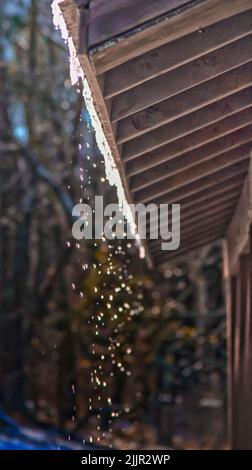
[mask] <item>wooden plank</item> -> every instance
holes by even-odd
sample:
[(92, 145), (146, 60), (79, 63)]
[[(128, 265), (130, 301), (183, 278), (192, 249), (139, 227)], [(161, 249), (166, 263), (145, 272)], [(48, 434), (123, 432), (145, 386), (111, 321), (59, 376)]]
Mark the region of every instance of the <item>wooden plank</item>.
[(187, 90), (236, 68), (250, 61), (252, 54), (252, 34), (220, 49), (171, 71), (146, 82), (113, 98), (111, 110), (111, 120), (114, 122), (129, 116)]
[[(216, 203), (203, 208), (204, 212), (204, 215), (202, 219), (202, 213), (198, 212), (198, 213), (191, 211), (187, 213), (181, 218), (180, 224), (180, 228), (181, 240), (183, 236), (184, 238), (183, 232), (191, 228), (195, 228), (198, 232), (200, 237), (202, 232), (204, 229), (204, 221), (212, 219), (212, 225), (216, 227), (217, 220), (218, 222), (218, 226), (221, 222), (220, 217), (227, 219), (231, 217), (237, 201), (238, 197), (237, 193), (235, 197), (231, 197), (225, 201), (220, 205), (216, 204)], [(158, 246), (160, 239), (151, 240), (149, 234), (147, 234), (147, 239), (152, 246)], [(163, 229), (167, 227), (166, 223), (162, 225)]]
[(247, 159), (225, 168), (219, 171), (214, 172), (210, 175), (205, 176), (198, 180), (188, 184), (184, 185), (181, 187), (172, 191), (168, 189), (167, 193), (160, 197), (154, 200), (155, 204), (171, 203), (175, 202), (183, 197), (197, 196), (201, 192), (212, 188), (214, 189), (216, 184), (228, 185), (230, 180), (235, 177), (240, 178), (244, 181), (245, 177), (247, 173), (249, 157)]
[(250, 63), (228, 72), (208, 82), (199, 85), (178, 95), (153, 106), (124, 119), (118, 123), (117, 136), (117, 143), (122, 143), (135, 137), (173, 121), (181, 117), (191, 113), (248, 87), (252, 85), (252, 63)]
[[(181, 227), (181, 231), (185, 232), (192, 230), (198, 231), (199, 234), (201, 234), (202, 226), (206, 224), (210, 228), (219, 224), (221, 227), (223, 222), (223, 230), (221, 233), (222, 236), (225, 232), (225, 229), (229, 221), (232, 216), (232, 208), (229, 208), (218, 214), (214, 214), (209, 216), (210, 217), (205, 218), (201, 221), (199, 220), (193, 223), (193, 227), (189, 220)], [(148, 242), (152, 256), (159, 252), (162, 252), (160, 244), (158, 249), (158, 244), (154, 241), (149, 240)], [(173, 255), (176, 255), (175, 251)]]
[[(240, 391), (239, 397), (240, 401), (239, 413), (240, 423), (240, 431), (239, 440), (240, 442), (239, 449), (247, 450), (252, 448), (251, 440), (251, 436), (248, 436), (249, 425), (249, 414), (248, 403), (250, 402), (251, 396), (247, 396), (246, 389), (246, 372), (250, 374), (250, 370), (246, 371), (245, 364), (245, 356), (246, 334), (246, 322), (249, 290), (248, 277), (250, 269), (250, 258), (248, 254), (243, 254), (240, 258), (241, 291), (241, 314), (240, 337), (240, 359), (239, 363), (240, 369), (239, 373), (240, 377), (239, 385)], [(251, 310), (247, 313), (251, 316)]]
[[(210, 214), (205, 214), (200, 217), (194, 218), (192, 217), (184, 220), (181, 224), (181, 233), (185, 231), (186, 232), (193, 229), (197, 230), (199, 233), (204, 229), (205, 225), (212, 226), (225, 222), (225, 227), (230, 220), (234, 206), (231, 204), (226, 207), (221, 209), (219, 208), (215, 210), (211, 210)], [(154, 244), (157, 242), (154, 240), (148, 242)]]
[[(181, 238), (181, 241), (179, 249), (177, 250), (178, 252), (185, 249), (192, 244), (207, 238), (212, 237), (218, 239), (222, 237), (223, 235), (225, 226), (223, 225), (218, 227), (213, 227), (211, 228), (207, 231), (197, 232), (199, 233), (195, 232), (188, 233), (188, 236), (182, 240)], [(165, 251), (161, 249), (161, 242), (159, 239), (159, 244), (157, 245), (151, 244), (151, 252), (153, 256), (158, 255), (163, 252)]]
[(251, 449), (251, 445), (250, 438), (252, 430), (252, 406), (251, 402), (252, 384), (252, 378), (250, 373), (252, 365), (252, 314), (251, 316), (252, 308), (252, 237), (252, 230), (250, 230), (250, 240), (248, 254), (247, 253), (248, 259), (247, 286), (247, 291), (248, 293), (247, 298), (245, 328), (245, 341), (244, 364), (244, 377), (245, 393), (244, 402), (247, 408), (247, 425), (246, 429), (247, 435), (247, 448)]
[[(216, 234), (217, 232), (223, 234), (227, 225), (230, 216), (228, 215), (221, 220), (219, 218), (219, 222), (217, 227), (213, 222), (211, 225), (205, 225), (204, 223), (204, 227), (201, 226), (201, 228), (193, 226), (193, 227), (189, 226), (182, 229), (181, 234), (181, 245), (182, 245), (193, 237), (196, 239), (196, 237), (203, 237), (208, 234)], [(158, 245), (153, 243), (152, 245), (150, 242), (150, 246), (153, 254), (156, 250), (156, 247), (158, 247)], [(159, 244), (159, 248), (160, 250), (160, 246)], [(215, 220), (216, 222), (216, 217)]]
[[(210, 226), (214, 225), (215, 224), (219, 224), (223, 223), (228, 224), (232, 215), (232, 209), (228, 208), (222, 212), (215, 214), (215, 213), (208, 215), (204, 216), (202, 213), (202, 217), (193, 223), (193, 228), (198, 230), (200, 231), (201, 230), (203, 225)], [(187, 220), (181, 224), (181, 231), (187, 230), (191, 228), (192, 226), (191, 222)]]
[(249, 252), (244, 254), (240, 258), (241, 294), (241, 315), (240, 338), (240, 371), (239, 394), (239, 409), (237, 410), (239, 414), (239, 424), (240, 432), (238, 438), (238, 449), (252, 450), (251, 436), (250, 432), (251, 428), (251, 358), (250, 354), (251, 350), (251, 289), (251, 255)]
[(223, 212), (219, 217), (215, 216), (214, 216), (209, 224), (205, 223), (203, 227), (202, 224), (197, 226), (193, 224), (193, 226), (189, 225), (181, 226), (181, 240), (185, 240), (190, 236), (194, 235), (198, 235), (202, 236), (207, 233), (208, 233), (212, 230), (218, 231), (219, 227), (223, 234), (224, 233), (223, 231), (226, 227), (230, 217), (230, 216), (227, 211), (226, 213), (227, 214), (223, 216)]
[(205, 148), (206, 144), (208, 144), (226, 136), (252, 123), (252, 107), (243, 111), (204, 128), (178, 140), (147, 153), (126, 163), (126, 172), (128, 177), (131, 177), (143, 172), (171, 159), (193, 150), (197, 150), (200, 148)]
[[(204, 201), (207, 206), (208, 201), (212, 199), (221, 197), (223, 193), (225, 194), (228, 192), (232, 193), (234, 191), (238, 188), (240, 189), (243, 185), (244, 179), (243, 175), (238, 175), (232, 178), (227, 181), (222, 181), (210, 187), (202, 189), (201, 191), (191, 196), (187, 196), (183, 194), (180, 198), (176, 198), (176, 199), (168, 197), (166, 203), (169, 204), (175, 203), (180, 204), (183, 208), (187, 208), (198, 204), (199, 203)], [(155, 212), (150, 211), (150, 215), (152, 215), (152, 222), (158, 219), (154, 217)], [(141, 225), (141, 216), (139, 219)], [(161, 224), (161, 218), (160, 221)]]
[(223, 241), (223, 277), (224, 285), (225, 305), (227, 314), (226, 315), (227, 360), (227, 415), (228, 443), (231, 450), (234, 446), (234, 413), (233, 413), (235, 404), (234, 387), (234, 338), (235, 324), (236, 302), (236, 276), (231, 276), (229, 265), (229, 259), (227, 242), (225, 238)]
[(181, 172), (166, 179), (149, 187), (141, 190), (135, 194), (135, 202), (143, 202), (152, 201), (156, 198), (173, 190), (192, 182), (196, 181), (205, 176), (210, 175), (218, 170), (223, 169), (239, 161), (246, 160), (250, 154), (251, 144), (246, 144), (237, 149), (235, 149), (202, 163)]
[[(225, 221), (229, 222), (231, 217), (232, 217), (232, 208), (228, 207), (228, 208), (224, 210), (217, 213), (214, 212), (209, 215), (207, 214), (202, 214), (202, 216), (193, 222), (193, 228), (194, 228), (200, 231), (204, 225), (213, 225), (219, 223), (220, 223), (225, 220)], [(181, 224), (181, 231), (191, 229), (192, 225), (191, 220), (187, 219), (188, 220), (184, 220)]]
[(246, 443), (247, 435), (246, 423), (248, 410), (243, 408), (246, 403), (244, 403), (244, 357), (245, 335), (246, 304), (247, 302), (247, 281), (246, 283), (248, 264), (247, 256), (240, 256), (239, 265), (239, 270), (237, 276), (236, 318), (236, 322), (234, 344), (235, 348), (234, 353), (234, 391), (236, 403), (234, 415), (234, 426), (236, 431), (234, 438), (234, 449), (237, 450), (247, 449)]
[(166, 13), (170, 11), (178, 8), (186, 3), (189, 3), (189, 0), (160, 0), (155, 0), (155, 8), (153, 8), (153, 0), (92, 0), (90, 6), (90, 20), (89, 43), (91, 47), (126, 32), (131, 29)]
[[(179, 15), (172, 14), (163, 21), (158, 21), (151, 26), (149, 26), (138, 32), (132, 31), (132, 34), (121, 38), (119, 41), (111, 41), (103, 47), (95, 49), (91, 51), (91, 59), (98, 74), (102, 73), (146, 52), (154, 49), (166, 43), (171, 42), (194, 31), (200, 30), (212, 24), (251, 9), (251, 0), (229, 0), (227, 5), (227, 0), (204, 0), (206, 1), (196, 3), (195, 6), (189, 5), (190, 8), (186, 8), (181, 11)], [(90, 47), (93, 40), (89, 39)]]
[(159, 48), (142, 55), (125, 63), (118, 67), (107, 72), (105, 79), (104, 94), (105, 98), (110, 98), (157, 76), (198, 58), (243, 37), (247, 36), (251, 32), (252, 24), (252, 12), (249, 11), (210, 26), (203, 30), (200, 30), (171, 43), (163, 45)]
[(158, 164), (160, 156), (164, 158), (166, 152), (158, 153), (157, 164), (154, 168), (144, 171), (140, 174), (133, 176), (130, 180), (130, 187), (132, 192), (135, 192), (141, 189), (149, 186), (179, 172), (192, 167), (229, 151), (240, 146), (241, 145), (248, 142), (252, 142), (252, 126), (251, 125), (223, 137), (196, 149), (180, 155), (175, 158), (167, 159), (163, 164)]
[[(209, 225), (206, 229), (201, 227), (201, 229), (194, 229), (194, 227), (189, 226), (185, 229), (181, 235), (181, 240), (179, 249), (183, 249), (185, 246), (185, 244), (190, 244), (192, 240), (197, 240), (205, 237), (208, 235), (217, 235), (217, 237), (224, 234), (225, 229), (228, 222), (228, 216), (225, 216), (225, 219), (223, 223), (222, 222), (218, 224), (218, 227), (213, 225)], [(162, 252), (161, 246), (162, 240), (160, 239), (155, 241), (151, 240), (149, 242), (152, 255), (158, 254), (160, 251)]]
[[(214, 243), (215, 242), (220, 242), (224, 236), (220, 235), (217, 239), (216, 236), (214, 236), (210, 237), (199, 240), (189, 245), (183, 249), (179, 251), (180, 250), (177, 250), (173, 252), (164, 251), (160, 251), (161, 254), (154, 257), (154, 262), (155, 262), (159, 264), (171, 261), (180, 260), (184, 260), (186, 255), (186, 257), (194, 252), (198, 251), (200, 248), (205, 247)], [(196, 254), (195, 254), (194, 258), (198, 255)]]
[(239, 256), (243, 251), (247, 244), (249, 240), (250, 228), (252, 221), (252, 162), (250, 161), (249, 169), (248, 174), (245, 180), (243, 188), (238, 205), (233, 218), (227, 231), (226, 235), (228, 247), (230, 267), (230, 271), (232, 275), (236, 272), (238, 265)]
[[(189, 206), (188, 209), (185, 204), (185, 206), (181, 205), (180, 218), (181, 223), (186, 220), (192, 220), (201, 219), (203, 210), (205, 215), (207, 215), (210, 213), (220, 212), (227, 206), (233, 205), (238, 201), (240, 192), (237, 188), (232, 193), (228, 192), (224, 193), (223, 195), (218, 198), (213, 197), (206, 201), (199, 202), (198, 204)], [(160, 226), (166, 226), (166, 220), (160, 221)]]
[(129, 141), (124, 144), (122, 150), (122, 157), (125, 162), (129, 161), (148, 152), (168, 143), (181, 138), (199, 130), (203, 129), (237, 113), (247, 109), (252, 103), (252, 89), (248, 88), (217, 102), (212, 104), (170, 123)]

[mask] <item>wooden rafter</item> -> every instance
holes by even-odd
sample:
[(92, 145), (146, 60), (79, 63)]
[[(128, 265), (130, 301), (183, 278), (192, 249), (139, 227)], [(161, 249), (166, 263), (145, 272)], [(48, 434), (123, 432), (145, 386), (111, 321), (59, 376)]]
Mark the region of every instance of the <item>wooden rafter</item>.
[[(212, 239), (223, 237), (239, 197), (247, 171), (252, 142), (252, 7), (251, 0), (161, 0), (156, 0), (154, 9), (152, 0), (91, 0), (88, 8), (77, 10), (73, 0), (64, 0), (61, 5), (79, 54), (79, 58), (94, 96), (94, 103), (113, 157), (120, 174), (126, 197), (129, 203), (181, 204), (181, 245), (178, 255)], [(157, 262), (172, 258), (175, 253), (158, 253), (160, 241), (147, 243)], [(201, 220), (206, 226), (200, 228)]]

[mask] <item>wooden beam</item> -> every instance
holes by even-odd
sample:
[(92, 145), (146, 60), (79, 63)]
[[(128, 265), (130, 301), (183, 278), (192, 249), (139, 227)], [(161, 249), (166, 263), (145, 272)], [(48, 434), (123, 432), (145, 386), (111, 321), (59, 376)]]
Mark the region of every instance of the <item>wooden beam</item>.
[(245, 180), (242, 192), (233, 218), (227, 231), (226, 238), (228, 247), (229, 259), (230, 267), (229, 265), (230, 273), (233, 275), (236, 271), (238, 267), (238, 263), (239, 257), (244, 250), (249, 241), (250, 228), (252, 221), (252, 162), (250, 161), (249, 169), (248, 174)]
[(247, 444), (247, 440), (250, 444), (250, 438), (248, 439), (246, 426), (247, 422), (248, 410), (245, 403), (244, 384), (245, 379), (244, 372), (245, 327), (246, 323), (247, 292), (248, 284), (247, 286), (248, 257), (241, 255), (239, 262), (239, 270), (237, 276), (236, 314), (236, 321), (234, 343), (234, 391), (236, 403), (235, 405), (234, 422), (235, 429), (234, 450), (243, 450), (250, 449), (252, 446)]
[[(180, 219), (181, 225), (184, 220), (194, 220), (201, 219), (203, 210), (206, 216), (210, 214), (220, 212), (227, 207), (235, 205), (239, 198), (240, 191), (237, 189), (231, 193), (227, 192), (218, 198), (212, 197), (207, 202), (203, 201), (193, 206), (187, 207), (181, 205)], [(160, 226), (165, 227), (167, 224), (166, 220), (162, 220), (164, 221), (160, 221)]]
[[(210, 225), (205, 229), (200, 229), (198, 230), (193, 227), (189, 227), (182, 232), (181, 233), (180, 247), (177, 249), (183, 249), (186, 243), (188, 246), (193, 240), (195, 241), (205, 237), (208, 235), (223, 235), (225, 231), (227, 225), (228, 217), (226, 216), (225, 222), (218, 224), (218, 227), (214, 226), (214, 224)], [(160, 239), (154, 241), (152, 240), (149, 241), (151, 252), (154, 254), (159, 253), (161, 249), (161, 243), (164, 242)]]
[(154, 19), (159, 16), (166, 14), (171, 11), (180, 7), (186, 3), (190, 3), (190, 0), (168, 0), (155, 0), (155, 7), (154, 9), (152, 0), (123, 0), (118, 4), (118, 0), (96, 0), (90, 2), (90, 9), (91, 15), (89, 33), (89, 42), (90, 46), (96, 45), (126, 32), (142, 24)]
[[(102, 47), (91, 50), (91, 59), (98, 74), (102, 73), (147, 52), (195, 31), (200, 30), (212, 24), (251, 9), (251, 0), (229, 0), (227, 5), (227, 0), (206, 0), (201, 2), (191, 3), (182, 9), (179, 14), (172, 13), (165, 18), (161, 18), (152, 25), (146, 24), (146, 27), (136, 31), (132, 30), (132, 34), (126, 35), (118, 40), (110, 41)], [(97, 38), (92, 40), (92, 32), (89, 42), (91, 47), (101, 41)], [(114, 18), (111, 14), (110, 20), (114, 22)], [(121, 10), (122, 15), (125, 13)], [(153, 11), (153, 1), (152, 6)]]
[(250, 107), (252, 103), (252, 89), (248, 88), (217, 102), (203, 108), (168, 124), (160, 127), (150, 132), (143, 136), (140, 136), (125, 143), (122, 149), (122, 157), (125, 162), (130, 161), (135, 158), (175, 140), (188, 136), (197, 131), (216, 125), (216, 131), (219, 126), (217, 123), (229, 117), (231, 121), (237, 119), (235, 114), (240, 115), (242, 111)]
[(237, 287), (236, 282), (236, 276), (231, 276), (229, 269), (229, 259), (227, 242), (225, 238), (223, 241), (223, 270), (224, 292), (226, 311), (226, 320), (227, 328), (226, 326), (227, 348), (227, 418), (228, 440), (229, 446), (232, 450), (234, 447), (234, 408), (235, 404), (234, 387), (234, 340), (236, 308), (236, 291)]
[[(216, 185), (209, 188), (205, 188), (201, 191), (191, 196), (187, 197), (188, 196), (183, 196), (179, 199), (172, 200), (166, 203), (169, 204), (176, 203), (181, 205), (181, 209), (187, 209), (192, 206), (196, 206), (203, 201), (207, 205), (209, 201), (220, 198), (226, 194), (233, 194), (234, 191), (238, 190), (242, 187), (244, 179), (239, 175), (232, 178), (227, 182), (221, 181), (221, 183), (217, 183)], [(155, 220), (159, 220), (160, 224), (162, 222), (160, 218), (158, 213), (158, 218), (153, 217), (156, 214), (150, 211), (151, 221), (153, 224)], [(140, 225), (142, 220), (140, 216), (139, 221)]]
[(158, 199), (154, 199), (155, 204), (160, 204), (173, 203), (182, 198), (191, 196), (196, 197), (199, 193), (204, 191), (211, 190), (211, 188), (215, 189), (215, 185), (221, 184), (227, 186), (232, 178), (240, 178), (244, 181), (245, 177), (247, 173), (249, 158), (246, 159), (222, 170), (215, 172), (192, 183), (190, 183), (173, 191), (169, 192), (169, 191)]
[(174, 158), (167, 151), (167, 158), (164, 162), (159, 164), (165, 157), (165, 149), (157, 154), (156, 166), (145, 171), (130, 178), (130, 185), (131, 191), (136, 192), (143, 188), (151, 185), (166, 178), (168, 174), (170, 176), (200, 163), (208, 160), (240, 146), (241, 145), (248, 142), (252, 142), (252, 125), (245, 127), (213, 141), (196, 149), (177, 156)]
[[(204, 229), (205, 225), (210, 228), (214, 226), (220, 225), (224, 224), (225, 230), (232, 216), (232, 206), (230, 206), (222, 211), (222, 212), (210, 214), (210, 215), (192, 222), (189, 220), (185, 221), (181, 226), (181, 234), (185, 234), (191, 231), (195, 230), (200, 234)], [(161, 239), (155, 240), (148, 239), (148, 243), (150, 248), (158, 245)]]
[(180, 94), (146, 109), (122, 120), (118, 123), (117, 134), (117, 143), (121, 143), (148, 132), (181, 117), (191, 113), (248, 87), (252, 85), (252, 64), (251, 62), (228, 72), (205, 83), (199, 85)]
[(165, 44), (161, 47), (140, 56), (125, 63), (118, 67), (107, 72), (105, 76), (104, 94), (105, 98), (110, 98), (157, 76), (162, 74), (220, 48), (232, 42), (248, 35), (252, 30), (252, 12), (248, 11), (222, 21), (203, 29), (192, 33), (171, 43)]
[(248, 109), (222, 120), (217, 123), (211, 125), (178, 140), (159, 148), (154, 151), (149, 152), (142, 156), (130, 161), (126, 165), (126, 172), (128, 177), (134, 176), (156, 166), (156, 165), (164, 162), (171, 158), (173, 158), (190, 151), (194, 149), (205, 148), (205, 145), (230, 134), (252, 123), (252, 108), (248, 108)]
[[(222, 212), (216, 214), (214, 213), (209, 216), (204, 217), (203, 215), (202, 218), (198, 220), (193, 222), (193, 226), (189, 219), (189, 222), (188, 220), (181, 225), (181, 234), (183, 230), (186, 234), (187, 231), (194, 230), (198, 230), (199, 234), (201, 232), (202, 228), (206, 226), (210, 227), (214, 225), (219, 224), (221, 225), (223, 223), (226, 227), (232, 216), (232, 207), (226, 209)], [(157, 244), (157, 240), (149, 240), (149, 243), (150, 249)]]
[[(225, 225), (222, 225), (218, 227), (213, 227), (208, 230), (209, 231), (196, 232), (188, 233), (188, 237), (187, 235), (183, 240), (181, 239), (180, 247), (177, 251), (186, 249), (186, 247), (203, 239), (205, 239), (211, 237), (218, 239), (223, 236)], [(157, 255), (165, 251), (161, 249), (161, 242), (159, 239), (159, 245), (155, 245), (151, 244), (151, 252), (153, 256)]]
[(252, 228), (250, 231), (250, 242), (249, 253), (247, 254), (248, 260), (247, 285), (247, 296), (246, 309), (245, 332), (245, 340), (244, 363), (244, 382), (245, 390), (244, 403), (246, 407), (245, 414), (246, 412), (247, 422), (246, 430), (247, 436), (247, 445), (251, 450), (251, 442), (250, 438), (252, 430), (252, 406), (251, 402), (252, 384), (252, 380), (250, 372), (252, 365), (252, 324), (252, 314), (251, 316), (252, 308)]
[(215, 236), (210, 237), (199, 240), (189, 245), (184, 249), (180, 250), (182, 251), (177, 250), (173, 252), (163, 251), (162, 250), (160, 255), (154, 257), (154, 264), (155, 262), (159, 264), (171, 261), (179, 260), (183, 261), (187, 255), (191, 254), (197, 250), (201, 248), (222, 240), (223, 236), (221, 235), (220, 234), (217, 238), (215, 234)]
[(217, 156), (212, 159), (180, 172), (157, 183), (155, 183), (151, 186), (143, 189), (136, 193), (135, 194), (135, 202), (143, 202), (152, 201), (156, 198), (164, 194), (168, 194), (168, 192), (183, 186), (194, 181), (196, 181), (205, 176), (210, 175), (218, 170), (223, 169), (239, 161), (246, 160), (250, 154), (251, 144), (244, 144), (239, 149), (235, 149)]
[[(209, 231), (215, 230), (215, 233), (220, 227), (220, 229), (224, 234), (223, 229), (225, 229), (229, 220), (230, 216), (227, 211), (227, 215), (223, 216), (223, 212), (219, 217), (212, 218), (212, 219), (211, 223), (207, 224), (205, 223), (197, 226), (194, 223), (192, 227), (191, 225), (182, 227), (181, 234), (181, 238), (182, 242), (188, 239), (186, 238), (190, 236), (196, 235), (205, 236), (203, 235), (211, 232)], [(155, 246), (155, 244), (154, 244), (149, 243), (151, 248)], [(218, 227), (217, 225), (218, 222)]]
[[(163, 163), (159, 165), (159, 158), (163, 157), (164, 159), (165, 151), (157, 155), (157, 163), (155, 167), (145, 171), (138, 175), (131, 177), (130, 182), (130, 188), (132, 192), (136, 192), (155, 183), (160, 181), (177, 173), (211, 159), (217, 156), (232, 150), (248, 142), (252, 142), (252, 127), (251, 125), (213, 141), (199, 148), (185, 153), (169, 159)], [(166, 154), (169, 157), (169, 153)]]
[[(187, 247), (191, 245), (193, 241), (194, 242), (199, 241), (206, 238), (210, 236), (217, 238), (215, 239), (224, 238), (226, 228), (231, 216), (231, 211), (228, 212), (224, 216), (223, 221), (219, 219), (218, 226), (211, 225), (206, 229), (202, 228), (202, 227), (197, 230), (193, 230), (189, 225), (188, 228), (188, 232), (185, 228), (183, 231), (183, 235), (181, 234), (180, 242), (179, 247), (173, 254), (177, 256), (178, 252), (182, 250), (186, 251)], [(152, 257), (154, 257), (159, 254), (163, 252), (162, 248), (162, 243), (172, 240), (163, 240), (159, 239), (154, 242), (150, 240), (148, 241), (150, 250)]]
[[(193, 229), (201, 231), (203, 226), (211, 226), (215, 224), (219, 224), (223, 223), (228, 224), (232, 215), (232, 208), (228, 208), (221, 212), (216, 214), (216, 213), (211, 214), (206, 216), (202, 215), (202, 217), (193, 223)], [(189, 229), (191, 229), (192, 225), (189, 219), (181, 224), (181, 231), (185, 231)]]
[(142, 84), (113, 98), (111, 110), (111, 120), (114, 122), (122, 119), (174, 96), (220, 75), (226, 72), (236, 68), (250, 61), (252, 56), (252, 36), (250, 35), (220, 49), (164, 74)]
[[(202, 220), (201, 214), (188, 214), (188, 218), (181, 219), (180, 234), (181, 239), (181, 243), (186, 241), (185, 236), (186, 238), (187, 234), (192, 232), (197, 233), (197, 238), (195, 235), (195, 239), (201, 237), (204, 230), (204, 226), (200, 222), (205, 219), (209, 225), (209, 230), (215, 229), (214, 231), (218, 230), (219, 226), (225, 225), (225, 229), (226, 229), (228, 222), (232, 216), (233, 211), (235, 207), (235, 202), (238, 200), (234, 198), (222, 204), (219, 208), (215, 205), (211, 209), (207, 210)], [(160, 245), (162, 242), (161, 238), (156, 239), (150, 238), (149, 233), (146, 238), (152, 250), (158, 250)], [(163, 229), (167, 229), (167, 224), (163, 225)], [(210, 224), (210, 219), (212, 222), (212, 227)], [(225, 231), (221, 232), (224, 236)]]
[[(204, 224), (204, 227), (200, 229), (194, 226), (192, 227), (189, 226), (188, 228), (181, 231), (181, 245), (183, 245), (193, 238), (194, 238), (196, 241), (197, 237), (202, 238), (207, 235), (210, 234), (214, 234), (219, 233), (223, 234), (227, 225), (229, 219), (227, 218), (230, 216), (226, 216), (222, 221), (219, 221), (218, 226), (214, 225), (213, 224), (208, 226)], [(153, 244), (149, 244), (152, 251), (152, 253), (154, 253), (157, 245)], [(160, 245), (159, 248), (160, 250)]]

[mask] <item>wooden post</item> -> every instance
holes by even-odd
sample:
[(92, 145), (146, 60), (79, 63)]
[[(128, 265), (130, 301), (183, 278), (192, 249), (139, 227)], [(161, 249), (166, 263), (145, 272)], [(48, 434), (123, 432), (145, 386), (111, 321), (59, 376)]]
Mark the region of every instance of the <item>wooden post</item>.
[(228, 441), (231, 448), (234, 446), (234, 434), (233, 430), (234, 414), (233, 404), (234, 400), (234, 330), (236, 295), (236, 276), (231, 277), (229, 267), (228, 245), (226, 240), (223, 241), (223, 264), (224, 286), (226, 305), (227, 319), (226, 323), (227, 351), (227, 419)]
[(252, 366), (252, 263), (251, 236), (252, 210), (252, 164), (250, 163), (249, 170), (234, 216), (229, 226), (223, 246), (224, 271), (227, 317), (227, 368), (228, 390), (228, 432), (231, 449), (252, 449), (252, 380), (251, 376)]

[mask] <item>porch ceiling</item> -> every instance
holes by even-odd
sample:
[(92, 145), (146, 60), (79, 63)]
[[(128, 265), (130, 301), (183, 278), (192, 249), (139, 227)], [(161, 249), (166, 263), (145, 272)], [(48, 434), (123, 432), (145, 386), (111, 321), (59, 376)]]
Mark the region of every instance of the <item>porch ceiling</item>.
[[(160, 241), (149, 241), (148, 245), (153, 261), (159, 263), (209, 243), (224, 236), (238, 201), (248, 168), (252, 138), (252, 0), (197, 0), (188, 2), (184, 0), (93, 0), (90, 5), (88, 29), (80, 29), (80, 34), (87, 34), (87, 48), (79, 51), (82, 58), (86, 55), (89, 65), (85, 71), (96, 99), (96, 105), (115, 159), (130, 202), (167, 203), (181, 203), (181, 246), (175, 253), (160, 251)], [(74, 2), (67, 0), (62, 4)]]

